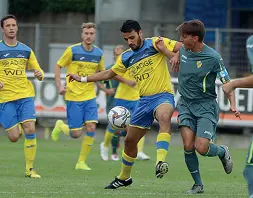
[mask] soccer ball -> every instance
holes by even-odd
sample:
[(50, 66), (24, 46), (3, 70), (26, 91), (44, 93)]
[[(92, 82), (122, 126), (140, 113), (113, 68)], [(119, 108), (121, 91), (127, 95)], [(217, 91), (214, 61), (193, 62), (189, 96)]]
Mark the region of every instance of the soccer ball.
[(130, 121), (130, 117), (131, 115), (128, 109), (124, 107), (120, 106), (116, 106), (110, 110), (108, 114), (108, 119), (109, 123), (113, 129), (125, 129), (128, 124), (129, 126)]

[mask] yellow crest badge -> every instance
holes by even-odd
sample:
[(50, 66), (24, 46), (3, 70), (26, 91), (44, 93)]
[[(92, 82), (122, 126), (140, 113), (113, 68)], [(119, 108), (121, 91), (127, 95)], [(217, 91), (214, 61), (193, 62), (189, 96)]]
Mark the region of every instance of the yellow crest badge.
[(202, 62), (201, 61), (197, 61), (197, 68), (200, 68), (202, 66)]

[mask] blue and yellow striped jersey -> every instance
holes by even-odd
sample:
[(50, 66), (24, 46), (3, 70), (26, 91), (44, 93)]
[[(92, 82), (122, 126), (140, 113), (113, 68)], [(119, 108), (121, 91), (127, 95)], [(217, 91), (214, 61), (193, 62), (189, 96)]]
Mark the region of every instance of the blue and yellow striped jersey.
[[(92, 51), (86, 51), (83, 47), (82, 43), (78, 43), (67, 48), (62, 56), (57, 63), (60, 67), (67, 67), (67, 74), (76, 74), (83, 77), (91, 75), (99, 71), (105, 70), (104, 63), (104, 58), (102, 50), (94, 45)], [(66, 83), (67, 91), (65, 95), (65, 99), (69, 101), (83, 101), (92, 99), (96, 97), (95, 86), (94, 82), (85, 83), (81, 83), (76, 81), (69, 83), (68, 81), (68, 77), (66, 77)]]
[(44, 72), (40, 67), (34, 53), (31, 48), (24, 44), (19, 42), (14, 46), (10, 46), (6, 45), (2, 39), (0, 42), (0, 82), (4, 82), (4, 88), (0, 92), (0, 103), (9, 102), (7, 101), (12, 101), (23, 98), (32, 97), (35, 95), (33, 86), (31, 82), (27, 78), (26, 74), (26, 70), (39, 70), (44, 76)]
[[(111, 69), (117, 74), (123, 76), (126, 71), (129, 70), (129, 75), (136, 80), (139, 92), (139, 96), (148, 96), (160, 93), (167, 92), (172, 94), (174, 93), (168, 68), (166, 60), (166, 56), (159, 52), (155, 46), (155, 42), (158, 38), (157, 36), (152, 38), (144, 39), (143, 45), (140, 49), (136, 50), (129, 49), (122, 53), (116, 63)], [(173, 51), (174, 47), (175, 47), (176, 41), (168, 39), (169, 38), (164, 38), (164, 43), (168, 50)]]

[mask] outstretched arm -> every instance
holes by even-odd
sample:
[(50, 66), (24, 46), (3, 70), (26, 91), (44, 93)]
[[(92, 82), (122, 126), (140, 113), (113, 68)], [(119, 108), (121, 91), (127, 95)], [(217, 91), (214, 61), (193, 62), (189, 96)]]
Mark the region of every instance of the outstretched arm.
[(119, 75), (117, 75), (113, 78), (116, 80), (120, 82), (128, 85), (132, 87), (134, 87), (136, 84), (136, 82), (131, 80), (128, 80)]
[(115, 89), (113, 88), (109, 88), (109, 89), (105, 87), (105, 84), (100, 82), (96, 82), (96, 83), (99, 88), (100, 89), (106, 93), (106, 95), (113, 95), (115, 93)]
[(226, 94), (228, 94), (235, 90), (237, 88), (253, 88), (253, 75), (250, 76), (242, 78), (236, 79), (227, 83), (222, 86), (223, 90)]
[(112, 69), (108, 69), (110, 70), (104, 70), (106, 71), (99, 72), (90, 76), (82, 77), (78, 75), (74, 74), (70, 74), (66, 75), (69, 76), (69, 82), (71, 82), (75, 80), (79, 82), (84, 82), (82, 83), (91, 82), (95, 82), (99, 81), (106, 80), (110, 79), (116, 76), (116, 72), (115, 74)]

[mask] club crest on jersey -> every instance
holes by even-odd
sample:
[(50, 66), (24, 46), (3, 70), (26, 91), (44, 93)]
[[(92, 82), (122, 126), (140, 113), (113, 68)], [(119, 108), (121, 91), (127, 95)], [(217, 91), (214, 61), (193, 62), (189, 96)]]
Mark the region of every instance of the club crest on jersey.
[(202, 62), (201, 61), (197, 61), (197, 68), (200, 68), (202, 66)]

